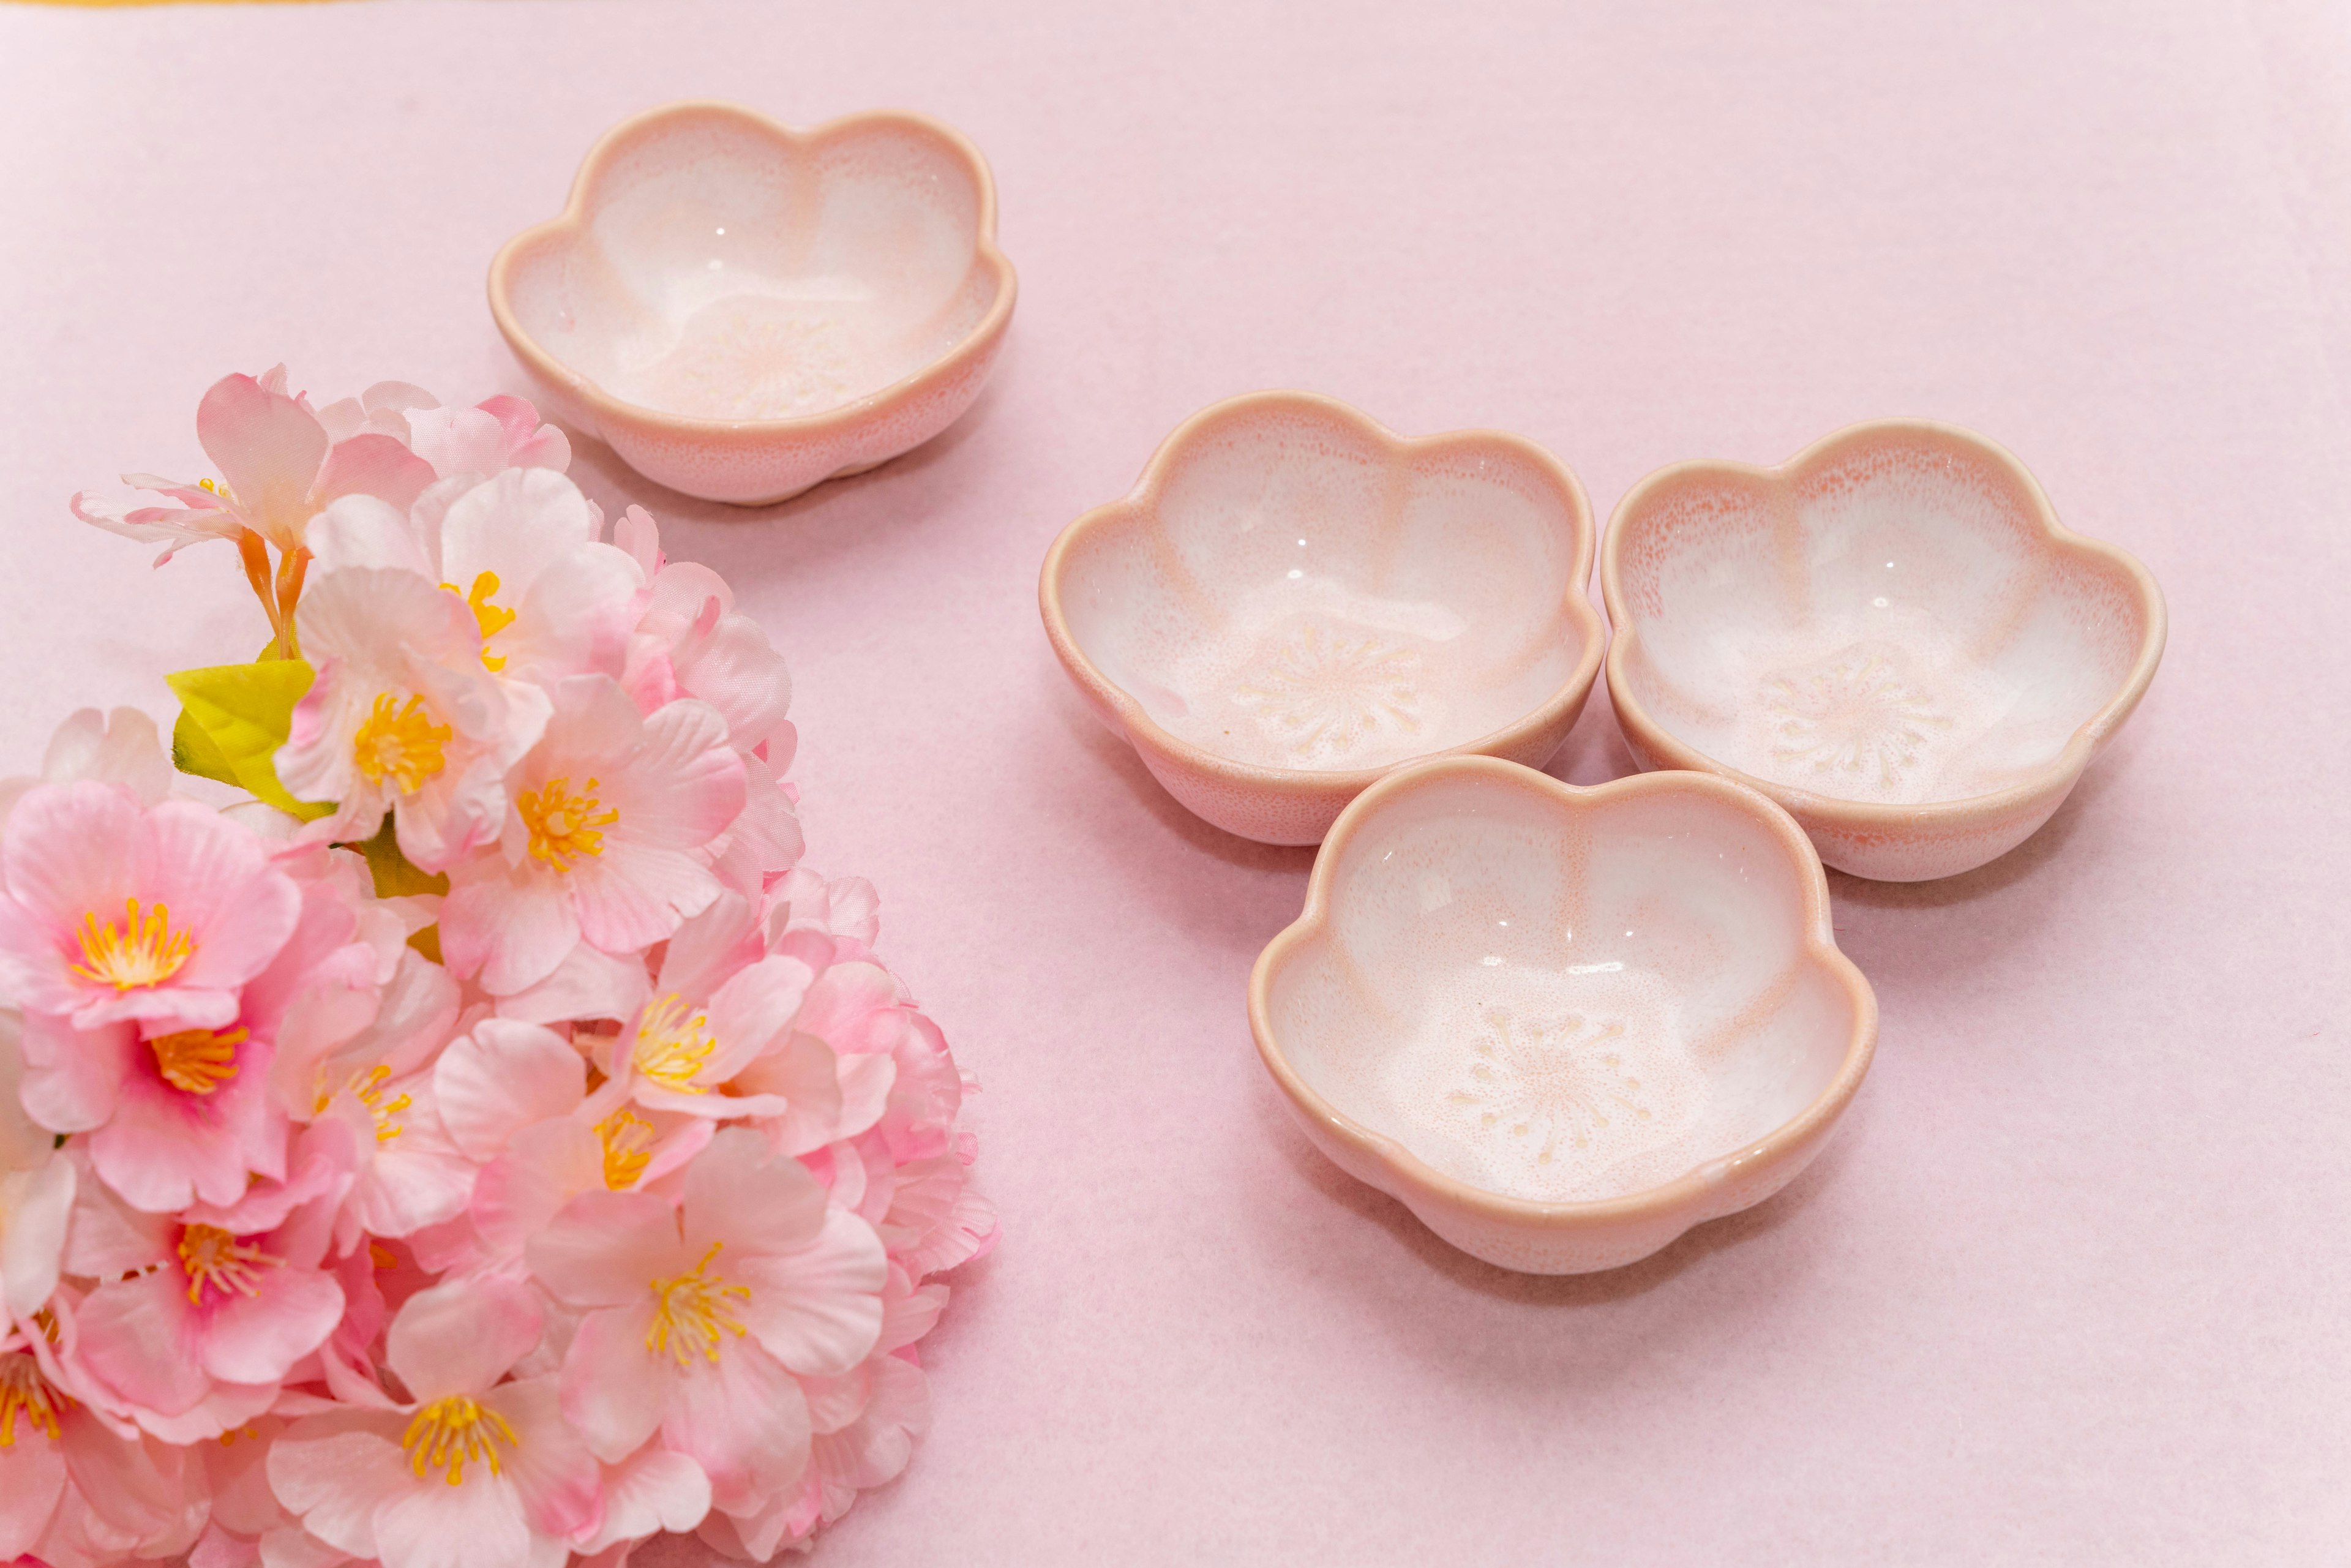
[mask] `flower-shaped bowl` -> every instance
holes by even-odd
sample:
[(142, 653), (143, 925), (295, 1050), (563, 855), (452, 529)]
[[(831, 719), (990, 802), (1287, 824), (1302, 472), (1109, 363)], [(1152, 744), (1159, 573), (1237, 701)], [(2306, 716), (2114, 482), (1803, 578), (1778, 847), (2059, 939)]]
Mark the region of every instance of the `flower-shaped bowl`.
[(972, 404), (997, 354), (1015, 303), (1015, 273), (995, 244), (995, 194), (986, 162), (966, 139), (928, 119), (889, 110), (852, 115), (803, 133), (728, 104), (687, 102), (653, 110), (608, 131), (584, 161), (563, 214), (509, 240), (491, 265), (488, 297), (500, 331), (559, 413), (604, 440), (637, 472), (687, 495), (743, 505), (779, 501), (828, 478), (872, 467), (938, 434)]
[(1303, 915), (1262, 952), (1250, 979), (1249, 1017), (1260, 1055), (1311, 1141), (1349, 1174), (1396, 1197), (1450, 1244), (1502, 1267), (1541, 1274), (1593, 1271), (1637, 1261), (1701, 1222), (1748, 1207), (1776, 1193), (1815, 1155), (1860, 1083), (1873, 1053), (1877, 1018), (1871, 988), (1834, 944), (1824, 873), (1801, 829), (1761, 794), (1704, 773), (1656, 772), (1582, 789), (1503, 761), (1460, 757), (1401, 771), (1372, 786), (1343, 814), (1316, 859)]
[(1643, 767), (1705, 769), (1761, 789), (1798, 819), (1828, 865), (1876, 880), (1917, 881), (1970, 871), (2011, 850), (2047, 821), (2147, 690), (2165, 644), (2165, 605), (2151, 575), (2126, 552), (2064, 528), (2034, 478), (2002, 447), (1962, 429), (1927, 422), (1890, 421), (1847, 427), (1773, 470), (1719, 461), (1677, 464), (1645, 477), (1616, 507), (1603, 547), (1600, 576), (1614, 633), (1606, 665), (1612, 701), (1630, 749)]
[(1580, 712), (1598, 668), (1604, 636), (1586, 594), (1594, 531), (1581, 485), (1560, 461), (1523, 437), (1479, 430), (1404, 440), (1346, 404), (1311, 394), (1273, 391), (1227, 400), (1195, 415), (1167, 437), (1128, 497), (1081, 516), (1052, 545), (1040, 575), (1040, 611), (1054, 650), (1081, 694), (1178, 801), (1218, 828), (1264, 842), (1317, 843), (1343, 807), (1374, 779), (1405, 762), (1444, 754), (1486, 754), (1539, 766), (1558, 748)]

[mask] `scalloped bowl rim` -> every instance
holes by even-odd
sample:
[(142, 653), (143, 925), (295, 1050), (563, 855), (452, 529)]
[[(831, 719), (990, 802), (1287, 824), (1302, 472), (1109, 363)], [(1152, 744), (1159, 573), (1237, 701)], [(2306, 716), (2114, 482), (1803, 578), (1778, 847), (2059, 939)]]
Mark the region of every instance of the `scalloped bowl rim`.
[[(946, 379), (1003, 336), (1019, 292), (1015, 269), (995, 242), (997, 194), (988, 165), (975, 143), (945, 123), (912, 111), (886, 109), (856, 111), (800, 131), (742, 105), (717, 99), (685, 99), (643, 110), (610, 128), (598, 139), (574, 175), (565, 206), (557, 215), (526, 228), (507, 240), (492, 261), (487, 286), (491, 312), (503, 337), (529, 371), (571, 392), (600, 422), (608, 415), (648, 428), (703, 435), (731, 435), (760, 440), (828, 433), (869, 419), (877, 409), (907, 402), (934, 383)], [(995, 298), (977, 323), (945, 354), (883, 388), (814, 413), (765, 420), (731, 420), (678, 413), (623, 399), (547, 350), (519, 322), (511, 302), (511, 275), (526, 254), (544, 243), (585, 232), (590, 194), (620, 152), (676, 120), (713, 115), (737, 120), (800, 153), (827, 141), (876, 126), (911, 131), (934, 140), (959, 158), (973, 179), (977, 202), (973, 261), (988, 268), (998, 280)]]
[[(1857, 1091), (1874, 1057), (1879, 1019), (1874, 991), (1860, 969), (1835, 946), (1827, 883), (1820, 859), (1802, 830), (1784, 810), (1761, 793), (1713, 774), (1676, 768), (1630, 775), (1593, 786), (1576, 786), (1498, 758), (1453, 757), (1411, 765), (1377, 782), (1349, 804), (1326, 837), (1311, 873), (1304, 909), (1261, 952), (1251, 971), (1248, 999), (1249, 1020), (1260, 1059), (1294, 1106), (1348, 1146), (1375, 1161), (1405, 1186), (1489, 1219), (1523, 1228), (1562, 1229), (1699, 1208), (1729, 1172), (1799, 1153), (1840, 1116)], [(1815, 963), (1838, 982), (1854, 1006), (1854, 1021), (1837, 1072), (1803, 1109), (1765, 1136), (1708, 1158), (1670, 1181), (1611, 1198), (1552, 1202), (1513, 1197), (1439, 1172), (1405, 1145), (1338, 1111), (1290, 1065), (1272, 1026), (1270, 993), (1275, 974), (1302, 946), (1331, 931), (1330, 883), (1353, 836), (1396, 794), (1429, 781), (1483, 775), (1496, 786), (1540, 791), (1559, 806), (1583, 810), (1617, 798), (1697, 792), (1747, 812), (1772, 831), (1796, 868), (1804, 903), (1800, 959)]]
[[(1758, 465), (1724, 459), (1686, 459), (1645, 475), (1619, 501), (1604, 533), (1599, 556), (1600, 582), (1612, 629), (1605, 664), (1610, 699), (1622, 726), (1639, 728), (1643, 741), (1672, 768), (1712, 774), (1761, 793), (1784, 809), (1805, 813), (1831, 831), (1931, 831), (2019, 809), (2080, 776), (2102, 743), (2133, 711), (2151, 683), (2164, 651), (2168, 622), (2163, 596), (2150, 571), (2128, 550), (2064, 526), (2032, 473), (2001, 444), (1964, 427), (1939, 421), (1908, 418), (1858, 422), (1838, 428), (1777, 465)], [(1810, 466), (1849, 443), (1876, 435), (1922, 434), (1972, 448), (2007, 472), (2031, 501), (2033, 518), (2060, 555), (2102, 560), (2119, 570), (2137, 591), (2146, 623), (2137, 654), (2116, 693), (2072, 733), (2055, 758), (2025, 779), (2002, 789), (1978, 795), (1907, 804), (1858, 801), (1774, 783), (1692, 747), (1652, 716), (1630, 685), (1625, 668), (1640, 639), (1622, 587), (1619, 570), (1622, 544), (1632, 517), (1655, 491), (1694, 476), (1729, 476), (1784, 486)]]
[[(1113, 712), (1133, 737), (1194, 769), (1259, 789), (1316, 791), (1359, 790), (1398, 770), (1445, 758), (1484, 755), (1524, 740), (1587, 698), (1600, 668), (1607, 638), (1605, 623), (1587, 597), (1597, 541), (1589, 502), (1574, 471), (1539, 444), (1511, 432), (1475, 427), (1410, 437), (1400, 435), (1370, 415), (1337, 398), (1304, 391), (1266, 390), (1219, 400), (1190, 415), (1164, 439), (1126, 496), (1090, 509), (1066, 527), (1049, 549), (1040, 574), (1040, 608), (1048, 635), (1064, 667)], [(1475, 444), (1503, 446), (1563, 489), (1575, 540), (1570, 591), (1562, 601), (1564, 616), (1583, 633), (1583, 649), (1566, 681), (1539, 706), (1508, 725), (1479, 737), (1382, 766), (1331, 770), (1276, 768), (1239, 761), (1206, 749), (1162, 727), (1133, 695), (1101, 672), (1071, 632), (1061, 604), (1062, 578), (1068, 555), (1090, 533), (1155, 514), (1168, 472), (1207, 426), (1252, 413), (1283, 409), (1304, 410), (1334, 419), (1368, 437), (1393, 465), (1424, 453)]]

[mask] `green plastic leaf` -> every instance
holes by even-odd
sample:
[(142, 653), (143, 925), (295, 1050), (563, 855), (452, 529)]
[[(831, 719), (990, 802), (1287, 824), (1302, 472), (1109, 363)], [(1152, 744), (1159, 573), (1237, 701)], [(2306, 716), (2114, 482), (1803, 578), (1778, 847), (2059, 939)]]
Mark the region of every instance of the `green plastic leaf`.
[(380, 898), (447, 893), (450, 881), (445, 873), (425, 873), (406, 859), (398, 847), (393, 817), (387, 814), (379, 831), (369, 841), (350, 842), (342, 846), (359, 851), (366, 858), (371, 873), (375, 895)]
[(226, 758), (209, 736), (183, 708), (178, 716), (172, 730), (172, 753), (173, 764), (180, 771), (233, 785), (238, 782)]
[[(330, 814), (333, 805), (297, 801), (277, 779), (273, 756), (288, 737), (291, 711), (315, 678), (311, 666), (302, 661), (268, 661), (183, 671), (166, 676), (167, 683), (183, 703), (183, 715), (174, 727), (174, 757), (184, 770), (232, 782), (278, 809), (306, 819)], [(202, 737), (183, 741), (183, 733), (193, 730)]]

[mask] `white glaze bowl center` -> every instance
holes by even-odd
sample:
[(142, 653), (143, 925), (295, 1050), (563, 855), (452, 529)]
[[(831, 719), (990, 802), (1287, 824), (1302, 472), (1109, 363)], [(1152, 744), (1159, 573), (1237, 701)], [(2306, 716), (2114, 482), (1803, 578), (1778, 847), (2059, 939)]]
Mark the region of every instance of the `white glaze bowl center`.
[(1804, 1110), (1840, 1071), (1853, 1023), (1850, 996), (1806, 948), (1803, 869), (1755, 809), (1701, 795), (1628, 791), (1565, 810), (1539, 786), (1503, 789), (1478, 776), (1426, 783), (1363, 822), (1329, 876), (1329, 922), (1275, 977), (1270, 998), (1274, 1028), (1293, 1069), (1335, 1110), (1407, 1149), (1433, 1170), (1483, 1191), (1534, 1203), (1610, 1199), (1657, 1187), (1761, 1139)]
[(1623, 551), (1624, 586), (1639, 609), (1640, 641), (1625, 674), (1651, 718), (1683, 744), (1768, 782), (1832, 799), (1896, 805), (1959, 800), (2009, 789), (2045, 772), (2130, 673), (2145, 632), (2135, 584), (2094, 564), (2063, 571), (2026, 498), (1999, 468), (1941, 446), (1864, 444), (1781, 489), (1742, 472), (1717, 469), (1661, 493)]
[(815, 415), (874, 394), (937, 361), (975, 330), (995, 298), (992, 281), (974, 267), (980, 196), (969, 170), (935, 139), (883, 124), (782, 157), (776, 138), (747, 122), (710, 117), (628, 148), (607, 167), (583, 245), (519, 277), (512, 298), (525, 328), (550, 351), (623, 401), (679, 416), (756, 422)]
[(1102, 670), (1171, 736), (1232, 762), (1270, 768), (1334, 771), (1378, 768), (1477, 741), (1550, 701), (1573, 672), (1588, 641), (1560, 608), (1576, 591), (1574, 543), (1552, 482), (1496, 449), (1421, 449), (1402, 459), (1368, 436), (1311, 411), (1232, 421), (1196, 438), (1171, 467), (1147, 525), (1101, 537), (1072, 564), (1066, 608), (1072, 635)]
[(1660, 1185), (1699, 1162), (1689, 1138), (1708, 1097), (1707, 1081), (1655, 976), (1614, 971), (1604, 962), (1574, 968), (1502, 967), (1490, 974), (1470, 972), (1428, 998), (1372, 1085), (1386, 1113), (1369, 1122), (1421, 1153), (1434, 1169), (1487, 1190), (1540, 1201), (1613, 1197)]

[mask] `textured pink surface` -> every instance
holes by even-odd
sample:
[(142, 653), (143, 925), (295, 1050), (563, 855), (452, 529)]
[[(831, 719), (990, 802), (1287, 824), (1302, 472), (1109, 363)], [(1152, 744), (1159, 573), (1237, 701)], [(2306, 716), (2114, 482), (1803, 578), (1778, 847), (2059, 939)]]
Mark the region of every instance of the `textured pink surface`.
[[(1228, 6), (560, 5), (0, 11), (0, 301), (7, 306), (5, 763), (29, 767), (54, 720), (80, 702), (165, 703), (161, 673), (258, 641), (231, 562), (198, 552), (151, 575), (138, 549), (70, 522), (65, 497), (122, 468), (197, 473), (188, 411), (214, 375), (290, 359), (297, 384), (337, 393), (394, 374), (459, 397), (524, 388), (484, 308), (483, 270), (503, 237), (548, 213), (598, 131), (666, 98), (729, 95), (799, 124), (877, 103), (935, 112), (987, 151), (1025, 298), (994, 380), (968, 418), (921, 454), (753, 517), (650, 492), (591, 446), (574, 469), (607, 506), (633, 490), (737, 586), (795, 665), (812, 858), (882, 886), (885, 947), (980, 1078), (981, 1174), (1007, 1224), (927, 1347), (939, 1420), (913, 1469), (821, 1545), (828, 1563), (2331, 1562), (2351, 1531), (2346, 890), (2345, 499), (2351, 483), (2351, 33), (2338, 7), (2113, 5), (1524, 8), (1517, 16)], [(1653, 465), (1708, 455), (1770, 464), (1851, 419), (1916, 413), (1979, 428), (2018, 453), (2070, 524), (2138, 554), (2170, 599), (2171, 646), (2144, 707), (2051, 824), (2015, 854), (1956, 882), (1885, 888), (1833, 877), (1840, 937), (1884, 1009), (1878, 1061), (1835, 1144), (1789, 1192), (1621, 1274), (1531, 1281), (1466, 1260), (1305, 1146), (1249, 1049), (1242, 986), (1258, 947), (1298, 912), (1308, 856), (1221, 838), (1165, 798), (1068, 690), (1036, 622), (1037, 563), (1062, 524), (1127, 488), (1162, 434), (1217, 396), (1287, 382), (1332, 392), (1408, 432), (1493, 423), (1552, 446), (1605, 510)], [(1587, 781), (1628, 765), (1598, 695), (1555, 768)]]

